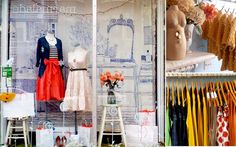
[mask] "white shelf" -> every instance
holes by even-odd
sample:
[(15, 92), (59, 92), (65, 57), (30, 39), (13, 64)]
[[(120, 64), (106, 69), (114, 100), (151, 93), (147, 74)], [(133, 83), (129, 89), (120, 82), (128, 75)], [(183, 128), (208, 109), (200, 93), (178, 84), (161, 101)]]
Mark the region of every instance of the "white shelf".
[(167, 60), (166, 63), (166, 70), (167, 72), (178, 71), (178, 70), (183, 71), (186, 69), (186, 70), (192, 68), (194, 68), (198, 65), (196, 64), (202, 63), (208, 60), (214, 59), (216, 56), (214, 54), (210, 53), (197, 51), (193, 51), (192, 53), (187, 54), (185, 58), (181, 60)]

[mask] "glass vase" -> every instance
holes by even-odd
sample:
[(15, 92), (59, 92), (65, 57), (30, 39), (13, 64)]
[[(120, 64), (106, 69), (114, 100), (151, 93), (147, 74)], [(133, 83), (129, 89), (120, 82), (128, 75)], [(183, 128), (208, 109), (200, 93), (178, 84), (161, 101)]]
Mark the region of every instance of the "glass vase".
[(108, 90), (107, 104), (116, 104), (116, 99), (114, 89), (108, 89), (107, 92)]

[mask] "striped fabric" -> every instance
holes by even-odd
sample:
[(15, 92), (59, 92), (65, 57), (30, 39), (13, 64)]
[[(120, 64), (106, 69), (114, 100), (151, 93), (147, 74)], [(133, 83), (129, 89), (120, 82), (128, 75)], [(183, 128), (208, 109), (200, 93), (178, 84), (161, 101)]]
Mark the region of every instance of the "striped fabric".
[(50, 44), (50, 53), (49, 58), (58, 58), (58, 52), (56, 46), (51, 46)]

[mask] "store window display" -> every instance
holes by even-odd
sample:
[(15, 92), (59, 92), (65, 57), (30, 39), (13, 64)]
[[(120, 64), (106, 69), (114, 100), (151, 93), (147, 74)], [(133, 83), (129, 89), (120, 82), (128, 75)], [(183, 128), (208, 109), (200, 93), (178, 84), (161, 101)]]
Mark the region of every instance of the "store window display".
[[(124, 126), (124, 130), (126, 134), (140, 134), (138, 139), (131, 135), (127, 135), (127, 147), (131, 144), (157, 144), (157, 119), (156, 102), (157, 98), (155, 90), (155, 58), (154, 54), (156, 47), (155, 37), (156, 31), (156, 0), (139, 1), (115, 1), (97, 0), (97, 6), (99, 10), (97, 14), (97, 26), (94, 26), (97, 32), (97, 45), (92, 43), (94, 38), (92, 29), (93, 25), (92, 0), (80, 0), (62, 1), (58, 0), (40, 1), (29, 0), (13, 1), (9, 0), (10, 10), (10, 26), (9, 47), (10, 57), (17, 57), (14, 63), (13, 70), (14, 70), (13, 85), (34, 93), (36, 89), (37, 106), (35, 118), (28, 125), (32, 124), (32, 133), (37, 130), (42, 132), (40, 124), (50, 124), (52, 130), (52, 134), (47, 134), (53, 139), (52, 143), (57, 146), (61, 146), (65, 141), (68, 147), (70, 143), (82, 144), (88, 146), (88, 144), (96, 146), (96, 139), (100, 129), (102, 114), (102, 109), (100, 109), (107, 101), (107, 90), (100, 85), (99, 80), (100, 73), (108, 71), (122, 73), (125, 77), (125, 81), (120, 88), (115, 89), (117, 93), (117, 105), (121, 104), (122, 117)], [(105, 135), (101, 144), (106, 145), (111, 143), (118, 144), (122, 142), (119, 138), (112, 135)], [(119, 123), (111, 121), (107, 123), (106, 130), (112, 133), (119, 131)], [(37, 142), (41, 140), (45, 143), (45, 137), (39, 138), (32, 136), (33, 140)], [(118, 111), (114, 109), (109, 110), (109, 115), (114, 114)], [(95, 61), (95, 56), (100, 57), (99, 60)], [(148, 131), (150, 135), (144, 136)], [(75, 140), (71, 141), (74, 136)], [(77, 138), (79, 135), (79, 142)]]
[(62, 41), (54, 36), (54, 34), (52, 31), (48, 31), (45, 37), (42, 37), (38, 40), (37, 51), (36, 67), (39, 67), (38, 74), (36, 89), (36, 97), (38, 101), (48, 101), (54, 99), (59, 101), (63, 99), (64, 97), (64, 82), (61, 69), (62, 65), (63, 58), (62, 51)]

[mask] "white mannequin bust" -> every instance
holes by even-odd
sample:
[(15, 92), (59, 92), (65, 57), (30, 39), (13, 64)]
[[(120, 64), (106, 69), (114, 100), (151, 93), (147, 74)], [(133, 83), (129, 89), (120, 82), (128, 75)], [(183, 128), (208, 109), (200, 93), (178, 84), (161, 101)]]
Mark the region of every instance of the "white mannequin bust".
[(49, 31), (48, 31), (45, 37), (47, 41), (50, 45), (56, 45), (57, 41), (53, 32)]
[(78, 62), (86, 60), (86, 55), (87, 57), (88, 51), (84, 48), (83, 48), (79, 45), (75, 47), (72, 51), (68, 52), (68, 60), (74, 62)]

